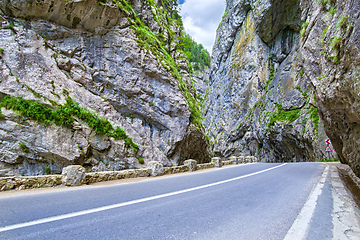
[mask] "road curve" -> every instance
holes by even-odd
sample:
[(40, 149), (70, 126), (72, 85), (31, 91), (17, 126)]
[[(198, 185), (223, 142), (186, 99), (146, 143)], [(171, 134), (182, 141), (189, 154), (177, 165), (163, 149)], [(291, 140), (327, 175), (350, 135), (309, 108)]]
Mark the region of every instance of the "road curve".
[[(50, 191), (28, 194), (0, 195), (0, 239), (170, 239), (283, 239), (302, 234), (309, 239), (332, 239), (334, 226), (332, 221), (333, 201), (328, 171), (325, 164), (317, 163), (259, 164), (241, 165), (193, 173), (154, 178), (139, 182), (98, 187), (67, 188), (62, 191)], [(303, 210), (310, 218), (307, 222), (300, 222), (299, 228), (296, 223)], [(315, 201), (316, 208), (309, 208), (306, 213), (306, 204), (310, 201)], [(305, 229), (302, 233), (296, 232), (294, 230)]]

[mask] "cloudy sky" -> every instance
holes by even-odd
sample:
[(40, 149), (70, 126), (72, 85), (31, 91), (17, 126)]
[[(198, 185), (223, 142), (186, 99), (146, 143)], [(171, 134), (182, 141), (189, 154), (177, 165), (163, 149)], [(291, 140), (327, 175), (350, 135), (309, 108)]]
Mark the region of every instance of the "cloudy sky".
[(191, 35), (196, 42), (202, 43), (207, 50), (211, 53), (213, 45), (215, 40), (216, 30), (219, 24), (224, 13), (225, 5), (224, 0), (179, 0), (181, 8), (181, 14), (183, 18), (183, 21), (186, 32)]

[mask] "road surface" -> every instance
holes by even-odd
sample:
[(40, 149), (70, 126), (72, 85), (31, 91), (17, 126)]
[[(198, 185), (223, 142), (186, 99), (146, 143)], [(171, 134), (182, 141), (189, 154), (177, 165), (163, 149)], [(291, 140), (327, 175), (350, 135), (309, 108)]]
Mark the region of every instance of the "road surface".
[(341, 232), (335, 220), (334, 209), (334, 194), (331, 179), (331, 165), (320, 163), (292, 163), (284, 164), (278, 163), (270, 164), (259, 163), (227, 167), (192, 173), (153, 178), (138, 182), (105, 186), (91, 186), (19, 193), (13, 194), (0, 194), (0, 239), (208, 239), (322, 239), (336, 239), (337, 235), (336, 229)]

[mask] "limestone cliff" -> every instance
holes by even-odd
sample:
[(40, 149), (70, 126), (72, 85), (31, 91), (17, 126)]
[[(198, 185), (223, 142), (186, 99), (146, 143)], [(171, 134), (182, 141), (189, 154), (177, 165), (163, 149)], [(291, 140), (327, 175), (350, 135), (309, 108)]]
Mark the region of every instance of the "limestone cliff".
[[(28, 104), (22, 110), (31, 109), (48, 112), (54, 121), (43, 119), (44, 124), (29, 117), (22, 116), (11, 103), (2, 108), (0, 124), (0, 176), (33, 175), (48, 173), (60, 173), (63, 167), (72, 164), (84, 165), (88, 171), (116, 170), (141, 167), (141, 163), (154, 160), (159, 161), (166, 165), (176, 165), (191, 157), (201, 162), (208, 161), (207, 142), (196, 119), (196, 104), (195, 93), (191, 89), (189, 69), (184, 56), (178, 47), (178, 39), (181, 35), (181, 25), (173, 15), (171, 1), (153, 1), (141, 0), (123, 1), (72, 0), (66, 1), (58, 0), (26, 1), (5, 0), (0, 2), (0, 98), (8, 101), (15, 100), (21, 105)], [(99, 130), (103, 122), (108, 128)], [(69, 122), (63, 121), (65, 115), (69, 118)], [(75, 114), (68, 117), (70, 111)]]
[(213, 154), (217, 156), (229, 156), (233, 154), (250, 154), (258, 156), (261, 161), (271, 162), (284, 161), (309, 161), (320, 160), (324, 155), (325, 145), (323, 141), (329, 136), (341, 161), (350, 164), (360, 177), (359, 144), (359, 114), (358, 109), (359, 99), (358, 90), (359, 34), (359, 1), (345, 1), (269, 0), (228, 0), (226, 10), (217, 32), (217, 38), (214, 46), (211, 66), (209, 99), (207, 100), (204, 124), (211, 142)]

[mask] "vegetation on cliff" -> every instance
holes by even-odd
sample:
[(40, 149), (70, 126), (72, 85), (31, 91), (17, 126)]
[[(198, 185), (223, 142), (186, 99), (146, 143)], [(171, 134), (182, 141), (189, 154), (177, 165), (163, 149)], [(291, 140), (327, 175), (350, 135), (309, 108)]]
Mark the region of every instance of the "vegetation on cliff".
[(85, 108), (79, 106), (79, 103), (73, 101), (73, 99), (68, 96), (66, 98), (66, 103), (62, 105), (57, 104), (58, 108), (52, 108), (38, 102), (25, 99), (21, 97), (15, 97), (7, 96), (1, 100), (0, 107), (13, 110), (19, 113), (24, 117), (40, 122), (46, 125), (53, 123), (57, 125), (71, 128), (72, 125), (75, 121), (74, 117), (84, 121), (87, 125), (93, 129), (96, 134), (105, 135), (112, 137), (116, 140), (124, 140), (126, 148), (133, 148), (136, 152), (139, 148), (127, 134), (124, 130), (119, 127), (115, 127), (106, 119), (99, 116)]
[[(179, 82), (179, 87), (187, 101), (190, 109), (191, 115), (190, 119), (193, 124), (200, 128), (202, 127), (201, 104), (197, 98), (191, 94), (179, 71), (179, 62), (184, 60), (188, 62), (193, 60), (201, 65), (203, 61), (205, 65), (205, 60), (201, 60), (201, 55), (198, 59), (194, 52), (194, 59), (192, 55), (186, 54), (187, 49), (190, 45), (190, 53), (191, 53), (191, 46), (196, 44), (189, 45), (183, 40), (188, 38), (184, 37), (182, 21), (177, 9), (177, 5), (176, 1), (170, 0), (164, 0), (160, 2), (161, 8), (152, 0), (146, 0), (151, 10), (153, 17), (161, 28), (161, 30), (157, 33), (153, 32), (140, 18), (134, 10), (129, 2), (125, 0), (113, 0), (120, 10), (124, 12), (133, 29), (135, 30), (138, 38), (137, 42), (142, 48), (147, 50), (157, 57), (161, 65), (171, 73)], [(177, 35), (173, 29), (175, 27), (180, 30), (180, 36)], [(203, 50), (203, 54), (208, 62), (209, 56)], [(172, 44), (176, 44), (175, 51), (171, 51), (174, 49), (171, 49)], [(175, 59), (175, 55), (178, 60)], [(186, 58), (187, 56), (191, 58)]]

